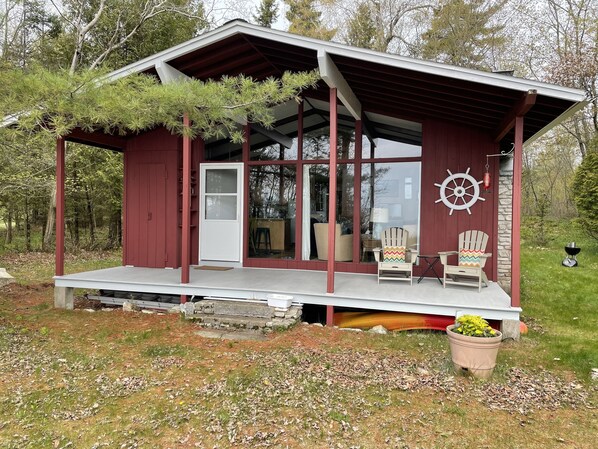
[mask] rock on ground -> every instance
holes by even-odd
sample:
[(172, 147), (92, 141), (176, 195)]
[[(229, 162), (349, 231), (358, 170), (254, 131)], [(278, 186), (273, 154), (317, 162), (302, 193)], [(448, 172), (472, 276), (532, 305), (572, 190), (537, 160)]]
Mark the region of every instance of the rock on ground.
[(381, 334), (387, 334), (388, 332), (388, 331), (384, 326), (380, 325), (377, 325), (375, 326), (369, 330), (370, 333)]
[(6, 270), (5, 268), (0, 268), (0, 288), (4, 286), (15, 282), (15, 281), (14, 277), (9, 274)]

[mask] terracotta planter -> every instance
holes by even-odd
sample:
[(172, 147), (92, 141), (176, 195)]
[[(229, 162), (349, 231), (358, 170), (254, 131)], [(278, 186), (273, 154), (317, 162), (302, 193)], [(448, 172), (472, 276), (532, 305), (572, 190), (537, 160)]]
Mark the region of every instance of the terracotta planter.
[(496, 336), (492, 337), (474, 337), (461, 335), (451, 330), (457, 326), (454, 324), (447, 327), (446, 329), (451, 351), (452, 360), (456, 371), (460, 372), (465, 371), (479, 378), (490, 378), (494, 369), (498, 352), (502, 339), (502, 334), (498, 330)]

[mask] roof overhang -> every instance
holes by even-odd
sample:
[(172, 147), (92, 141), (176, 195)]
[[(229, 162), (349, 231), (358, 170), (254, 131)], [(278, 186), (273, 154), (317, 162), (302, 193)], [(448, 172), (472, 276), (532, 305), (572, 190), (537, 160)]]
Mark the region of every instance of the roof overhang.
[[(347, 46), (342, 44), (314, 39), (254, 25), (241, 21), (232, 21), (215, 30), (119, 69), (107, 75), (107, 79), (117, 79), (132, 73), (156, 74), (174, 80), (184, 77), (203, 79), (216, 79), (223, 75), (243, 74), (259, 79), (280, 75), (285, 71), (298, 71), (319, 68), (324, 81), (330, 87), (336, 87), (341, 101), (355, 118), (360, 116), (363, 110), (408, 119), (424, 121), (428, 118), (447, 120), (485, 130), (494, 137), (525, 94), (535, 91), (535, 101), (526, 112), (524, 139), (527, 144), (586, 106), (585, 93), (579, 90), (506, 75), (475, 70)], [(320, 88), (305, 94), (324, 99), (321, 83)], [(505, 142), (513, 139), (512, 131), (505, 131), (501, 137)]]

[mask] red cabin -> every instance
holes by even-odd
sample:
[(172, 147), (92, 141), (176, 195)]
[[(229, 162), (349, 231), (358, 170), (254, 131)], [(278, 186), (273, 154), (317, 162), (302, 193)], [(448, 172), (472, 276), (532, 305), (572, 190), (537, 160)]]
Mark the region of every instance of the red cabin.
[[(74, 287), (177, 294), (184, 297), (216, 295), (233, 298), (263, 299), (269, 293), (287, 293), (301, 303), (327, 305), (330, 319), (334, 306), (447, 315), (473, 312), (495, 320), (519, 320), (519, 238), (522, 147), (584, 106), (584, 94), (580, 91), (533, 81), (354, 48), (234, 21), (199, 37), (111, 73), (114, 79), (135, 71), (153, 74), (166, 84), (188, 76), (204, 80), (242, 73), (257, 80), (279, 76), (285, 71), (319, 70), (323, 80), (316, 88), (303, 92), (301, 103), (291, 102), (273, 108), (276, 121), (271, 130), (251, 124), (239, 124), (246, 136), (244, 144), (233, 144), (227, 139), (191, 140), (157, 129), (124, 138), (78, 132), (65, 139), (124, 152), (125, 170), (123, 267), (69, 275), (63, 274), (63, 140), (58, 141), (57, 305), (70, 306)], [(478, 229), (489, 235), (486, 251), (492, 254), (484, 268), (490, 285), (480, 291), (454, 285), (443, 289), (429, 269), (423, 282), (408, 284), (377, 281), (373, 249), (380, 245), (381, 232), (392, 226), (409, 231), (408, 245), (422, 255), (436, 256), (439, 251), (457, 250), (459, 232)], [(490, 185), (441, 202), (441, 194), (451, 197), (452, 186), (482, 183), (488, 154)], [(420, 277), (429, 265), (418, 260), (413, 268), (413, 277)], [(193, 270), (195, 265), (224, 269)], [(441, 275), (442, 265), (435, 264), (435, 273)]]

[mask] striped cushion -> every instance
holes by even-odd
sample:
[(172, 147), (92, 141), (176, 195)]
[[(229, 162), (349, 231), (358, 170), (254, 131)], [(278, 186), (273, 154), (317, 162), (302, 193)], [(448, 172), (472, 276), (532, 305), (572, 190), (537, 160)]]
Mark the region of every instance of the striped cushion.
[(388, 246), (383, 248), (383, 262), (405, 263), (405, 246)]
[(473, 250), (461, 249), (459, 252), (459, 266), (480, 267), (480, 258), (485, 252), (481, 250)]

